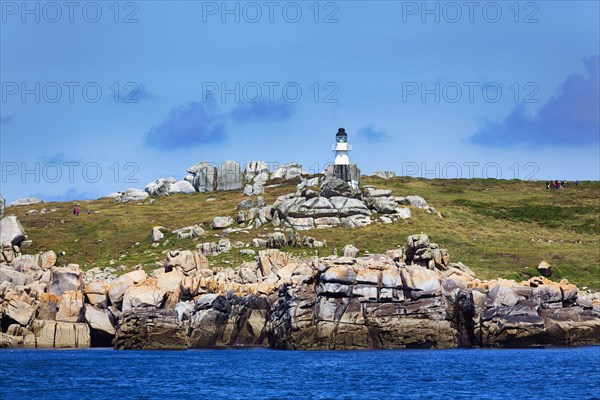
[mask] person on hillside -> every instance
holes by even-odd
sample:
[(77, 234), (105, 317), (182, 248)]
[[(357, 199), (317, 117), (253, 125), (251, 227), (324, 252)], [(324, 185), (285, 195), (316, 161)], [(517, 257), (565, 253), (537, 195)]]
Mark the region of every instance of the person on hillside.
[(549, 190), (550, 188), (550, 184), (547, 180), (546, 185), (546, 189)]
[(88, 216), (89, 215), (91, 214), (91, 210), (89, 208), (87, 211)]
[(576, 187), (577, 185), (578, 187), (579, 182), (577, 179), (575, 182)]
[(76, 208), (74, 208), (73, 211), (73, 215), (76, 215)]
[(76, 208), (76, 216), (79, 216), (80, 212), (80, 209), (78, 208)]

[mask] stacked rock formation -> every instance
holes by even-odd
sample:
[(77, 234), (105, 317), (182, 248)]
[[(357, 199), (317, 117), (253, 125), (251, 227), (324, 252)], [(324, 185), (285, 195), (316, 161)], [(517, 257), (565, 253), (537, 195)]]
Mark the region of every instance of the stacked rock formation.
[(140, 269), (116, 277), (111, 274), (85, 281), (79, 266), (55, 267), (56, 255), (52, 252), (35, 255), (19, 255), (0, 267), (0, 347), (82, 347), (111, 345), (119, 349), (175, 349), (232, 346), (267, 346), (284, 349), (446, 348), (464, 346), (501, 347), (600, 344), (600, 296), (590, 298), (565, 280), (556, 283), (540, 276), (521, 283), (509, 280), (480, 281), (464, 264), (450, 262), (448, 252), (430, 241), (426, 234), (408, 236), (406, 245), (382, 254), (357, 257), (358, 249), (348, 245), (343, 251), (349, 256), (334, 256), (297, 260), (281, 250), (261, 250), (255, 262), (246, 262), (234, 269), (211, 269), (205, 256), (196, 251), (172, 251), (167, 253), (164, 265), (149, 276)]

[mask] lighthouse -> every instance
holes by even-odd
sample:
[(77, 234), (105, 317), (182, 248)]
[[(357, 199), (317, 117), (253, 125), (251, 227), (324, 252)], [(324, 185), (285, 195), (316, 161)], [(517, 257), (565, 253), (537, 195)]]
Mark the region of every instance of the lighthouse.
[(336, 134), (336, 143), (332, 149), (335, 153), (334, 166), (334, 176), (350, 184), (354, 187), (358, 187), (358, 183), (353, 181), (350, 170), (350, 165), (348, 153), (351, 151), (351, 147), (348, 143), (348, 136), (344, 128), (340, 128)]

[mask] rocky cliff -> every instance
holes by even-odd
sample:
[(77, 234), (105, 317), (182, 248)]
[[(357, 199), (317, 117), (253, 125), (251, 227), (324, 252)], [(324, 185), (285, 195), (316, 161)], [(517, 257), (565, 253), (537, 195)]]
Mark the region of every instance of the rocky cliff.
[(282, 349), (444, 348), (464, 346), (498, 347), (557, 346), (600, 344), (600, 295), (589, 296), (564, 280), (557, 283), (541, 277), (518, 283), (510, 280), (480, 281), (464, 264), (451, 262), (448, 252), (430, 241), (426, 234), (408, 236), (406, 245), (382, 254), (356, 257), (356, 249), (350, 246), (344, 249), (345, 257), (335, 256), (297, 260), (277, 249), (260, 250), (255, 262), (247, 262), (234, 269), (209, 268), (209, 262), (201, 252), (173, 251), (167, 253), (164, 265), (149, 276), (140, 269), (116, 277), (112, 274), (88, 275), (76, 265), (56, 267), (56, 256), (52, 251), (35, 255), (22, 255), (14, 245), (3, 246), (0, 269), (0, 308), (1, 322), (0, 347), (82, 347), (111, 345), (118, 349), (174, 349), (243, 346), (266, 346)]

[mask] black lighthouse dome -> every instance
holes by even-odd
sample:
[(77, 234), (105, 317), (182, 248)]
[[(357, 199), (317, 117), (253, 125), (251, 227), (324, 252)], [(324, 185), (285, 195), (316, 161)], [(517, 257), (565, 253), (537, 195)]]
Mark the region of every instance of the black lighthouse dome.
[(347, 133), (346, 133), (344, 128), (339, 128), (337, 133), (336, 134), (336, 142), (339, 143), (346, 143), (347, 141)]

